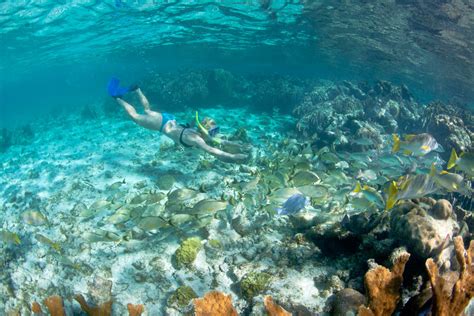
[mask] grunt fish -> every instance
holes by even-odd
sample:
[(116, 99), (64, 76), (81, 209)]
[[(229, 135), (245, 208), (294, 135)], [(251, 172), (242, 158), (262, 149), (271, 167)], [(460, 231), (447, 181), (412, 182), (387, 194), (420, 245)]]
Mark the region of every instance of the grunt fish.
[(36, 234), (35, 237), (35, 239), (41, 243), (46, 245), (50, 247), (59, 253), (62, 253), (62, 250), (60, 244), (57, 242), (53, 242), (52, 240), (45, 236), (40, 234)]
[(21, 241), (19, 237), (16, 233), (5, 230), (0, 230), (0, 240), (1, 240), (8, 244), (13, 244), (20, 245), (21, 243)]
[(428, 174), (420, 174), (416, 175), (409, 175), (401, 177), (398, 182), (392, 181), (389, 188), (388, 196), (386, 204), (386, 210), (390, 209), (394, 206), (397, 201), (402, 200), (418, 198), (431, 194), (438, 191), (438, 187), (435, 182), (433, 178)]
[(41, 212), (34, 210), (28, 210), (22, 213), (22, 219), (29, 225), (36, 226), (40, 226), (44, 225), (49, 224), (49, 223), (46, 217)]
[(301, 186), (313, 184), (316, 182), (320, 181), (320, 179), (317, 174), (307, 170), (303, 170), (296, 173), (291, 180), (292, 180), (294, 185), (297, 186)]
[(430, 175), (434, 180), (436, 184), (449, 192), (457, 192), (464, 195), (469, 196), (467, 195), (472, 195), (472, 189), (466, 184), (462, 175), (445, 171), (438, 172), (433, 164), (431, 168)]
[(156, 229), (162, 228), (170, 224), (162, 218), (161, 217), (153, 216), (149, 216), (143, 218), (138, 222), (137, 227), (145, 231), (158, 230)]
[(189, 210), (188, 214), (195, 214), (210, 213), (214, 213), (218, 211), (226, 209), (226, 208), (228, 204), (226, 201), (222, 201), (207, 199), (203, 200), (202, 200), (197, 203)]
[(474, 177), (474, 153), (463, 152), (458, 156), (456, 153), (455, 149), (452, 149), (451, 155), (449, 160), (448, 163), (447, 168), (448, 170), (453, 168), (454, 167), (462, 171), (471, 177)]
[(365, 184), (362, 188), (361, 183), (357, 182), (356, 187), (350, 194), (352, 198), (349, 203), (360, 208), (376, 206), (380, 208), (383, 208), (385, 202), (381, 194), (375, 189), (366, 185)]
[(368, 169), (363, 171), (361, 170), (359, 170), (355, 178), (363, 181), (375, 181), (377, 178), (377, 174), (374, 170)]
[(409, 155), (413, 154), (416, 156), (423, 156), (434, 150), (440, 149), (439, 150), (443, 151), (441, 147), (436, 140), (432, 135), (425, 133), (415, 135), (414, 134), (406, 135), (403, 142), (396, 133), (392, 135), (394, 143), (392, 149), (392, 154), (402, 150), (404, 154)]

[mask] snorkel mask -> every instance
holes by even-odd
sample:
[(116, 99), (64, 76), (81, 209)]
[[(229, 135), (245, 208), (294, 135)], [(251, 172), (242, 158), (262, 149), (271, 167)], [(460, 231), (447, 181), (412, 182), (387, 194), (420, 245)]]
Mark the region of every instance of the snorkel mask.
[(211, 137), (215, 137), (218, 133), (220, 129), (219, 127), (214, 120), (208, 117), (205, 117), (200, 123), (196, 112), (196, 121), (198, 126), (202, 132), (204, 132)]

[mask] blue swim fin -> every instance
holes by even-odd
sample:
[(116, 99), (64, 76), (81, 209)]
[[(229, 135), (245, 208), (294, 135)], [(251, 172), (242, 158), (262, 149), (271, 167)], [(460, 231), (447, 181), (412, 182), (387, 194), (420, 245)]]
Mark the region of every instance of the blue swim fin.
[(121, 87), (120, 84), (120, 80), (114, 77), (109, 80), (108, 87), (107, 86), (108, 93), (111, 97), (116, 98), (122, 97), (127, 93), (130, 91), (131, 91), (129, 87)]

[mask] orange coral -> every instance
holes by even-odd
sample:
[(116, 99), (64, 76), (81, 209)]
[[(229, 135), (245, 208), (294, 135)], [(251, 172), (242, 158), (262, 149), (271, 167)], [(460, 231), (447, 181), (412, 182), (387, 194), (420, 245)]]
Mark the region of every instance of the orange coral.
[(89, 306), (83, 296), (79, 294), (75, 296), (76, 301), (78, 301), (81, 306), (81, 309), (87, 313), (87, 315), (92, 316), (109, 316), (111, 315), (112, 305), (112, 301), (110, 301), (106, 302), (99, 306), (93, 307)]
[(220, 292), (216, 291), (211, 291), (206, 294), (203, 298), (193, 300), (194, 308), (196, 316), (239, 316), (232, 304), (232, 300), (230, 295), (226, 295)]
[(40, 314), (40, 315), (42, 314), (42, 310), (40, 305), (38, 304), (40, 303), (34, 302), (32, 304), (31, 311), (35, 314)]
[(130, 303), (127, 306), (127, 308), (129, 312), (129, 316), (140, 316), (144, 311), (144, 306), (140, 304), (134, 305)]
[(265, 296), (264, 301), (265, 307), (267, 312), (269, 316), (290, 316), (293, 315), (274, 302), (271, 296)]
[(400, 298), (400, 290), (403, 280), (403, 274), (406, 263), (411, 255), (406, 252), (401, 252), (395, 260), (392, 271), (382, 266), (378, 266), (369, 270), (366, 274), (364, 280), (366, 288), (368, 292), (369, 302), (369, 307), (363, 306), (359, 307), (358, 316), (379, 316), (392, 315)]
[(457, 260), (460, 265), (460, 271), (459, 276), (454, 286), (450, 286), (448, 280), (440, 276), (437, 265), (431, 258), (426, 261), (426, 267), (428, 272), (433, 293), (434, 303), (432, 308), (432, 312), (439, 316), (443, 316), (460, 315), (467, 306), (474, 295), (474, 267), (473, 263), (474, 253), (474, 241), (471, 241), (466, 256), (462, 237), (458, 236), (454, 240), (455, 251)]
[(45, 299), (44, 303), (52, 316), (62, 316), (66, 315), (63, 304), (63, 301), (61, 297), (56, 295), (57, 296), (51, 296)]

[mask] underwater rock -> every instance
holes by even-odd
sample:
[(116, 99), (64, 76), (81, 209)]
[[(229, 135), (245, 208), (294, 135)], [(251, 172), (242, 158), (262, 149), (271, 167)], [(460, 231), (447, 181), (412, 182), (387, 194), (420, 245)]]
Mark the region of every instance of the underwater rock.
[(95, 276), (87, 283), (88, 289), (88, 293), (90, 297), (96, 304), (101, 305), (106, 302), (111, 301), (112, 297), (112, 281), (107, 279), (100, 276)]
[(199, 104), (206, 103), (209, 93), (207, 82), (207, 74), (202, 71), (187, 71), (171, 74), (163, 74), (153, 73), (148, 80), (145, 81), (143, 90), (147, 92), (152, 100), (156, 100), (155, 103), (167, 107), (174, 107), (178, 106), (183, 107), (189, 104)]
[(340, 84), (314, 86), (312, 91), (306, 93), (300, 104), (296, 106), (293, 112), (298, 118), (297, 129), (304, 136), (313, 138), (322, 146), (327, 145), (348, 146), (346, 139), (355, 139), (354, 135), (365, 138), (372, 139), (373, 143), (367, 145), (378, 145), (382, 144), (379, 134), (413, 130), (421, 117), (420, 107), (409, 95), (405, 87), (394, 86), (390, 83), (379, 81), (371, 87), (344, 82)]
[(427, 106), (424, 112), (424, 126), (427, 132), (434, 136), (445, 149), (445, 155), (447, 156), (453, 147), (457, 151), (474, 151), (474, 115), (467, 110), (451, 105), (447, 105), (440, 102), (433, 102)]
[(350, 288), (346, 288), (336, 293), (331, 299), (330, 308), (330, 314), (333, 316), (346, 316), (349, 312), (356, 316), (359, 306), (360, 306), (366, 303), (366, 299), (364, 295), (357, 291)]
[(453, 210), (452, 206), (450, 202), (444, 199), (439, 199), (433, 206), (430, 210), (430, 215), (437, 219), (445, 220), (452, 216)]
[(213, 104), (227, 104), (231, 102), (236, 98), (236, 94), (242, 93), (238, 90), (239, 86), (239, 80), (242, 78), (237, 78), (230, 72), (226, 70), (218, 68), (220, 69), (214, 69), (209, 72), (207, 81), (207, 85), (209, 93), (209, 97)]
[(436, 201), (430, 198), (426, 198), (413, 201), (407, 201), (395, 207), (391, 212), (390, 224), (392, 236), (402, 244), (406, 246), (411, 253), (422, 259), (425, 259), (439, 255), (443, 249), (447, 247), (451, 236), (455, 236), (459, 230), (459, 226), (454, 217), (451, 204), (445, 200)]
[(250, 103), (261, 111), (262, 110), (271, 110), (277, 108), (286, 111), (290, 110), (303, 99), (307, 84), (305, 81), (287, 77), (275, 76), (272, 78), (266, 79), (257, 78), (253, 82), (254, 86), (253, 87)]

